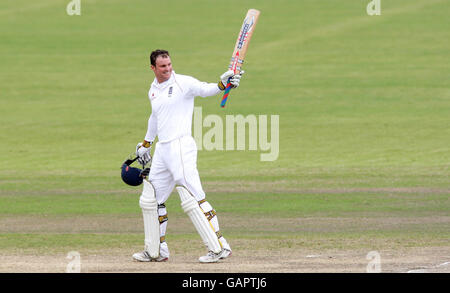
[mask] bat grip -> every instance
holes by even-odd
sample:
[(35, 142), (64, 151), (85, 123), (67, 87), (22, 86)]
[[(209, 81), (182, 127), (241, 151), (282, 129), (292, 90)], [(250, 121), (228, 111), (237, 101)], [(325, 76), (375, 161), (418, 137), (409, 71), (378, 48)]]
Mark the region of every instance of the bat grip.
[(230, 79), (232, 78), (229, 78), (224, 93), (221, 103), (221, 107), (224, 108), (230, 91), (232, 86), (231, 87)]

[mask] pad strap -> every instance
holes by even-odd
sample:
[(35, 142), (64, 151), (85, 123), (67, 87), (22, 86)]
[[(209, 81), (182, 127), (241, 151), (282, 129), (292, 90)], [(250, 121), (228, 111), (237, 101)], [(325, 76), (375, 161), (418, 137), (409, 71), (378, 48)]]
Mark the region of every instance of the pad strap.
[[(205, 216), (207, 217), (208, 221), (211, 221), (212, 217), (213, 219), (215, 215), (216, 217), (216, 211), (213, 209), (207, 212), (204, 212)], [(200, 206), (204, 203), (207, 202), (206, 199), (205, 199), (198, 201), (198, 202)]]
[(159, 216), (158, 219), (160, 224), (164, 223), (164, 222), (168, 221), (168, 216), (166, 213), (165, 215)]

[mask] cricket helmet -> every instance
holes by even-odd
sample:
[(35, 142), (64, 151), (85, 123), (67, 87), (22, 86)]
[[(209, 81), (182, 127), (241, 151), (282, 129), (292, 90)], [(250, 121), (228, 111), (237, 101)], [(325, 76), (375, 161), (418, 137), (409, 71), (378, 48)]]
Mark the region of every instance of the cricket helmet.
[(134, 186), (139, 186), (143, 181), (142, 172), (143, 170), (139, 168), (129, 166), (137, 159), (128, 159), (122, 164), (121, 171), (121, 177), (124, 182), (129, 185)]

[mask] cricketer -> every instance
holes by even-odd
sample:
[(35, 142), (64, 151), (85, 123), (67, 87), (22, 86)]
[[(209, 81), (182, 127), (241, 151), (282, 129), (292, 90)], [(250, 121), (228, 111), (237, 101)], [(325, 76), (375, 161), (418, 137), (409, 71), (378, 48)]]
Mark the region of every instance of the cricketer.
[[(207, 254), (199, 258), (199, 262), (206, 263), (217, 262), (230, 256), (232, 252), (230, 245), (220, 231), (216, 212), (206, 199), (197, 168), (197, 146), (191, 134), (194, 98), (198, 96), (207, 97), (216, 95), (225, 89), (228, 82), (235, 88), (239, 86), (240, 80), (243, 72), (236, 74), (230, 70), (221, 75), (218, 83), (210, 83), (202, 82), (190, 76), (176, 74), (173, 70), (169, 52), (165, 50), (155, 50), (150, 55), (150, 66), (155, 76), (148, 93), (152, 111), (148, 121), (148, 127), (144, 140), (136, 145), (136, 155), (140, 163), (144, 165), (152, 161), (148, 179), (144, 179), (144, 187), (139, 203), (143, 213), (145, 241), (144, 251), (133, 254), (133, 259), (143, 262), (158, 261), (167, 261), (169, 257), (169, 249), (165, 239), (168, 218), (165, 203), (175, 187), (180, 197), (183, 210), (187, 213), (208, 249)], [(158, 139), (151, 157), (151, 149), (157, 135)], [(155, 235), (152, 231), (159, 231), (159, 235)]]

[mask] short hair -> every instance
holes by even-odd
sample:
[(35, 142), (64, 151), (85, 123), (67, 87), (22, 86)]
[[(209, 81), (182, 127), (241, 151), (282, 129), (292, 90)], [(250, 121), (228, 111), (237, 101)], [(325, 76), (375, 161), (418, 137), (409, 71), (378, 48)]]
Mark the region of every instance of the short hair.
[(156, 66), (156, 61), (157, 57), (162, 56), (160, 57), (166, 58), (170, 56), (168, 51), (166, 50), (162, 50), (158, 49), (151, 52), (150, 57), (150, 61), (151, 65)]

